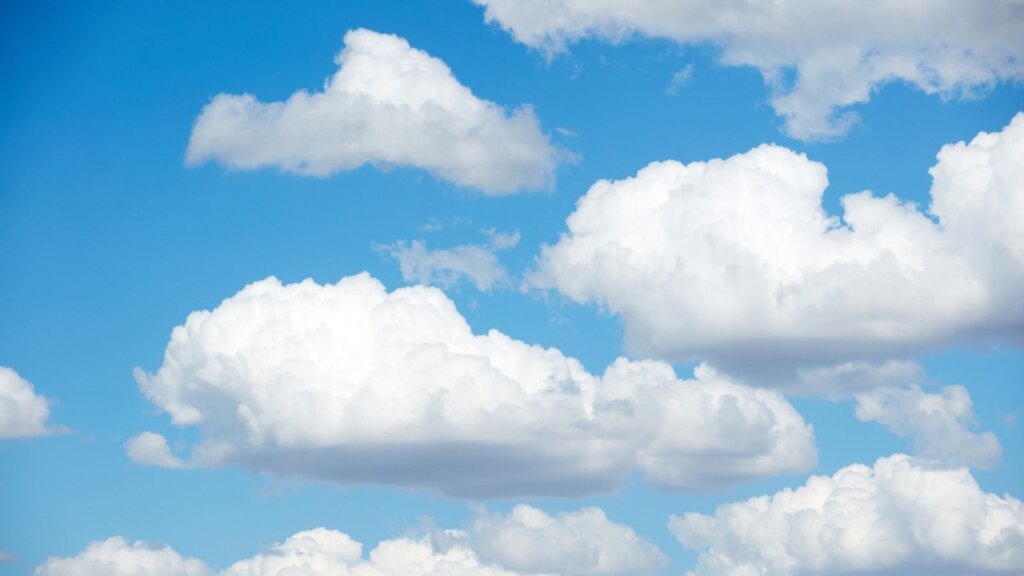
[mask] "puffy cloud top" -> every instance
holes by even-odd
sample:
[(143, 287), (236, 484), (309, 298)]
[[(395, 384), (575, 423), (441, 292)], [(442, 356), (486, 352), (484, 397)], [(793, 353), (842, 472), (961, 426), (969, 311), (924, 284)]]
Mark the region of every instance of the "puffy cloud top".
[(600, 508), (588, 508), (575, 512), (567, 512), (552, 516), (541, 510), (525, 505), (517, 505), (509, 514), (489, 514), (478, 517), (473, 526), (472, 540), (479, 555), (496, 563), (526, 573), (555, 573), (570, 576), (638, 576), (658, 573), (665, 563), (665, 558), (656, 547), (640, 538), (632, 528), (610, 521)]
[(974, 338), (1020, 338), (1024, 333), (1024, 301), (1018, 296), (1024, 277), (1024, 137), (1024, 114), (1018, 114), (1002, 132), (979, 134), (972, 142), (944, 146), (934, 168), (930, 214), (895, 198), (861, 192), (843, 197), (843, 220), (828, 215), (820, 204), (827, 184), (826, 167), (786, 148), (767, 144), (729, 158), (686, 164), (672, 161), (652, 163), (630, 179), (594, 183), (567, 220), (568, 230), (555, 245), (542, 248), (532, 283), (557, 289), (576, 301), (597, 303), (622, 317), (631, 349), (669, 359), (702, 358), (729, 369), (775, 362), (806, 366), (902, 355), (930, 346)]
[[(757, 67), (772, 90), (771, 105), (785, 120), (788, 133), (802, 140), (840, 136), (857, 120), (848, 107), (868, 101), (875, 90), (889, 82), (904, 82), (928, 93), (974, 95), (1003, 80), (1017, 81), (1024, 78), (1024, 35), (1024, 6), (1016, 0), (998, 0), (982, 3), (966, 0), (940, 0), (929, 2), (888, 2), (881, 0), (862, 2), (750, 2), (742, 0), (530, 0), (473, 0), (486, 8), (486, 20), (498, 23), (521, 42), (553, 53), (565, 49), (568, 43), (590, 36), (617, 42), (635, 33), (691, 44), (710, 42), (722, 47), (721, 60), (728, 65)], [(794, 80), (785, 79), (790, 70)]]
[(671, 519), (670, 528), (685, 546), (702, 551), (697, 569), (690, 576), (752, 576), (766, 574), (777, 576), (853, 573), (887, 575), (948, 574), (1020, 574), (1024, 569), (1024, 505), (1017, 499), (982, 492), (967, 469), (940, 469), (903, 455), (880, 459), (872, 467), (852, 464), (830, 477), (811, 477), (805, 486), (719, 507), (713, 516), (692, 513)]
[(180, 426), (201, 426), (203, 441), (192, 451), (192, 465), (234, 464), (283, 475), (297, 474), (341, 483), (364, 482), (432, 487), (457, 496), (540, 494), (579, 495), (616, 488), (632, 470), (642, 471), (655, 486), (672, 489), (719, 486), (742, 480), (805, 470), (816, 461), (812, 429), (779, 393), (736, 385), (707, 367), (698, 367), (693, 380), (680, 380), (666, 363), (618, 360), (600, 377), (589, 374), (578, 361), (557, 351), (519, 342), (495, 330), (477, 336), (441, 290), (419, 286), (387, 291), (379, 281), (363, 273), (326, 286), (309, 280), (285, 286), (273, 277), (250, 285), (212, 311), (195, 312), (172, 332), (161, 368), (153, 375), (137, 369), (137, 379), (145, 394)]
[[(634, 575), (648, 574), (663, 559), (657, 549), (636, 536), (632, 529), (610, 521), (600, 510), (592, 508), (553, 517), (529, 506), (517, 506), (510, 515), (492, 514), (478, 517), (471, 533), (455, 530), (442, 531), (419, 538), (397, 538), (381, 542), (364, 558), (362, 545), (342, 532), (321, 528), (300, 532), (250, 558), (238, 561), (219, 573), (220, 576), (430, 576), (514, 576), (530, 574), (561, 574), (565, 576)], [(129, 545), (121, 538), (115, 537), (105, 541), (93, 543), (77, 556), (69, 558), (50, 558), (35, 571), (36, 576), (213, 576), (214, 572), (199, 560), (183, 558), (169, 547), (140, 542)]]
[(214, 576), (213, 572), (200, 560), (183, 557), (168, 546), (162, 546), (140, 541), (130, 544), (120, 537), (113, 537), (106, 540), (89, 544), (78, 556), (67, 558), (49, 558), (34, 571), (35, 576)]
[(22, 378), (11, 368), (0, 366), (0, 439), (36, 436), (46, 434), (48, 430), (46, 423), (49, 416), (49, 403), (46, 398), (35, 393), (33, 386), (27, 381)]
[(216, 160), (233, 169), (275, 168), (304, 175), (323, 176), (368, 164), (418, 167), (457, 185), (478, 188), (489, 194), (506, 194), (522, 189), (537, 189), (551, 186), (561, 153), (551, 145), (530, 108), (522, 107), (509, 114), (499, 105), (475, 97), (469, 89), (459, 83), (445, 63), (411, 47), (405, 39), (360, 29), (345, 34), (345, 48), (337, 57), (338, 70), (319, 93), (298, 91), (285, 101), (264, 103), (249, 95), (219, 94), (205, 107), (195, 123), (186, 154), (188, 165)]

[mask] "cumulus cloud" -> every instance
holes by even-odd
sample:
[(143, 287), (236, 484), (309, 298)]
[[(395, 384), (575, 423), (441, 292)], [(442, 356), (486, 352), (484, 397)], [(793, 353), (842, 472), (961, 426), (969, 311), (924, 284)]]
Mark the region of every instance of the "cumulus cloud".
[(132, 461), (140, 465), (170, 468), (182, 468), (186, 465), (181, 459), (173, 454), (166, 439), (161, 435), (150, 431), (146, 431), (135, 436), (128, 440), (124, 446), (127, 454)]
[(673, 161), (651, 163), (630, 179), (594, 183), (567, 220), (568, 229), (555, 245), (543, 247), (530, 282), (537, 287), (556, 289), (575, 301), (595, 303), (622, 317), (630, 350), (671, 360), (705, 359), (731, 373), (753, 372), (763, 377), (773, 365), (805, 368), (803, 387), (822, 386), (828, 371), (871, 370), (924, 349), (969, 340), (1008, 339), (1019, 342), (1024, 334), (1024, 301), (1019, 294), (1024, 281), (1024, 211), (1024, 114), (1018, 114), (1002, 132), (980, 134), (970, 142), (944, 146), (933, 169), (932, 201), (927, 212), (894, 197), (861, 192), (842, 197), (843, 219), (827, 215), (821, 204), (827, 181), (825, 166), (780, 146), (764, 145), (729, 158), (686, 164)]
[[(514, 576), (532, 574), (561, 574), (565, 576), (609, 576), (619, 574), (637, 576), (651, 573), (662, 561), (662, 555), (655, 547), (639, 538), (631, 528), (612, 522), (598, 509), (592, 508), (553, 517), (529, 506), (517, 506), (509, 515), (491, 514), (478, 517), (470, 532), (459, 530), (438, 531), (419, 538), (407, 537), (382, 541), (364, 558), (362, 545), (340, 531), (320, 528), (300, 532), (250, 558), (238, 561), (217, 574), (224, 576), (419, 576)], [(105, 541), (93, 543), (77, 556), (70, 558), (50, 558), (35, 571), (36, 576), (213, 576), (214, 572), (199, 560), (183, 558), (169, 547), (140, 542), (129, 545), (121, 538), (115, 537)]]
[(888, 428), (901, 437), (911, 437), (916, 454), (921, 456), (951, 464), (987, 468), (997, 465), (1001, 458), (1001, 444), (992, 432), (977, 433), (971, 430), (976, 425), (971, 398), (967, 390), (961, 386), (946, 386), (935, 392), (927, 392), (918, 385), (902, 389), (880, 389), (856, 396), (856, 416), (863, 421), (874, 421)]
[(172, 332), (161, 368), (152, 375), (137, 368), (136, 377), (146, 396), (179, 426), (198, 426), (203, 440), (193, 448), (189, 463), (202, 466), (235, 465), (282, 475), (297, 475), (339, 483), (373, 483), (429, 487), (457, 496), (582, 495), (617, 488), (632, 471), (641, 471), (650, 483), (665, 489), (711, 488), (754, 478), (807, 470), (816, 460), (812, 429), (779, 393), (735, 384), (706, 366), (697, 367), (693, 379), (681, 380), (667, 363), (618, 359), (600, 376), (589, 374), (578, 361), (553, 350), (515, 340), (495, 330), (476, 336), (448, 298), (440, 290), (419, 285), (388, 292), (381, 283), (364, 273), (327, 286), (309, 280), (284, 286), (275, 277), (253, 283), (211, 311), (196, 311)]
[(77, 556), (66, 558), (49, 558), (35, 570), (34, 576), (213, 576), (214, 572), (201, 561), (193, 558), (185, 558), (166, 545), (156, 545), (141, 540), (130, 544), (120, 537), (112, 537), (106, 540), (91, 543)]
[(31, 383), (23, 379), (11, 368), (0, 366), (0, 438), (20, 438), (44, 435), (52, 431), (47, 426), (50, 402), (44, 397), (36, 393)]
[(498, 259), (496, 252), (514, 247), (520, 240), (519, 232), (505, 233), (490, 229), (485, 231), (491, 240), (486, 244), (462, 245), (447, 249), (430, 250), (422, 240), (400, 241), (392, 244), (376, 246), (377, 250), (386, 253), (398, 261), (404, 281), (446, 287), (450, 287), (463, 279), (472, 282), (478, 290), (485, 292), (509, 284), (508, 272)]
[(366, 165), (418, 167), (457, 185), (476, 188), (490, 194), (505, 194), (523, 189), (550, 188), (561, 154), (543, 133), (532, 109), (523, 106), (508, 114), (500, 105), (476, 97), (458, 81), (444, 62), (410, 46), (405, 39), (362, 29), (345, 34), (345, 47), (336, 58), (339, 69), (320, 92), (297, 91), (284, 102), (261, 102), (251, 95), (218, 94), (205, 108), (195, 122), (185, 157), (189, 166), (215, 160), (230, 168), (241, 170), (271, 167), (298, 174), (321, 177)]
[(967, 469), (942, 469), (903, 455), (879, 459), (873, 467), (857, 464), (846, 467), (830, 477), (811, 477), (803, 487), (718, 507), (713, 516), (691, 513), (670, 519), (670, 528), (684, 546), (701, 551), (699, 562), (691, 576), (724, 576), (846, 574), (910, 575), (927, 574), (1020, 574), (1024, 569), (1024, 504), (1019, 500), (983, 492)]
[(574, 512), (565, 512), (553, 516), (531, 506), (517, 505), (509, 514), (485, 514), (478, 517), (473, 525), (472, 536), (473, 547), (482, 558), (493, 561), (499, 565), (529, 574), (554, 573), (569, 576), (638, 576), (659, 573), (666, 561), (659, 549), (639, 537), (632, 528), (609, 520), (600, 508), (588, 508)]
[(473, 0), (486, 8), (485, 18), (510, 32), (517, 41), (553, 53), (582, 38), (591, 37), (617, 42), (637, 34), (688, 44), (712, 43), (721, 48), (720, 62), (733, 66), (753, 66), (760, 71), (770, 89), (770, 104), (785, 121), (787, 133), (802, 140), (842, 136), (858, 119), (850, 107), (867, 102), (875, 91), (887, 83), (903, 82), (927, 93), (947, 97), (979, 95), (997, 82), (1024, 80), (1024, 35), (1024, 6), (1016, 0), (998, 0), (982, 3), (966, 0), (940, 0), (932, 2), (759, 2), (707, 0), (607, 0)]

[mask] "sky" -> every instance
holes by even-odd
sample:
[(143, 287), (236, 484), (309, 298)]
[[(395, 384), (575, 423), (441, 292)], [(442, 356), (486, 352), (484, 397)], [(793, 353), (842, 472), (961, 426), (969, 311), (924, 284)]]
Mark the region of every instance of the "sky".
[(1024, 574), (1024, 80), (1024, 7), (1014, 1), (942, 0), (931, 5), (712, 2), (702, 0), (514, 1), (186, 2), (5, 2), (0, 9), (0, 240), (0, 575), (603, 575)]

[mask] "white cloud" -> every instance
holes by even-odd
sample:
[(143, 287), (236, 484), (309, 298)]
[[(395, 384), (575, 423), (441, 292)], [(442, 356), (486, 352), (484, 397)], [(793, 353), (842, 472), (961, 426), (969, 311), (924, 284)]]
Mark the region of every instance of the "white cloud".
[(15, 560), (18, 558), (13, 554), (4, 550), (0, 550), (0, 563), (10, 562)]
[[(543, 247), (531, 283), (542, 288), (555, 288), (577, 302), (593, 302), (622, 317), (630, 350), (672, 360), (703, 359), (731, 373), (765, 375), (782, 366), (802, 368), (800, 388), (826, 387), (821, 376), (885, 368), (887, 359), (902, 358), (924, 349), (969, 340), (1004, 339), (1019, 341), (1024, 337), (1024, 299), (1019, 298), (1024, 273), (1024, 147), (1024, 114), (1018, 114), (1002, 132), (980, 134), (971, 142), (944, 146), (933, 169), (932, 203), (927, 213), (890, 195), (882, 198), (867, 192), (845, 195), (843, 220), (827, 215), (820, 202), (827, 183), (825, 166), (782, 147), (766, 144), (730, 158), (684, 164), (673, 161), (651, 163), (630, 179), (594, 183), (567, 220), (568, 230), (555, 245)], [(891, 375), (913, 370), (890, 364)]]
[(965, 465), (982, 468), (989, 468), (999, 463), (1002, 454), (1000, 442), (992, 432), (976, 433), (971, 430), (976, 424), (969, 392), (963, 386), (947, 386), (934, 393), (924, 391), (919, 385), (902, 389), (880, 389), (856, 396), (856, 415), (860, 420), (878, 422), (902, 437), (911, 436), (916, 455), (956, 465)]
[(130, 544), (120, 537), (112, 537), (106, 540), (91, 543), (78, 556), (67, 558), (49, 558), (34, 571), (35, 576), (213, 576), (213, 572), (200, 560), (183, 557), (168, 546), (162, 546), (140, 541)]
[(554, 573), (570, 576), (638, 576), (657, 573), (664, 567), (666, 560), (658, 548), (640, 538), (632, 528), (609, 520), (600, 508), (588, 508), (575, 512), (565, 512), (553, 516), (527, 505), (517, 505), (509, 514), (487, 514), (479, 516), (474, 523), (471, 537), (474, 548), (480, 556), (504, 567), (531, 574)]
[(124, 445), (127, 454), (132, 461), (141, 465), (168, 468), (185, 468), (184, 462), (172, 453), (167, 441), (163, 436), (153, 432), (147, 431), (130, 438)]
[(786, 576), (846, 573), (892, 575), (947, 574), (953, 575), (1020, 574), (1024, 569), (1024, 504), (1019, 500), (983, 492), (966, 469), (941, 469), (903, 455), (879, 459), (873, 468), (859, 464), (848, 466), (830, 477), (810, 477), (805, 486), (718, 507), (713, 516), (691, 513), (671, 519), (669, 527), (685, 547), (702, 551), (698, 565), (690, 576), (751, 576), (763, 574)]
[(0, 438), (20, 438), (44, 435), (50, 432), (46, 423), (49, 416), (49, 401), (44, 397), (35, 393), (33, 386), (21, 377), (11, 368), (0, 366)]
[(507, 285), (509, 280), (507, 271), (498, 259), (496, 252), (514, 247), (520, 240), (519, 232), (505, 233), (488, 229), (484, 231), (490, 239), (488, 244), (462, 245), (447, 249), (429, 250), (423, 240), (415, 240), (411, 242), (399, 241), (392, 244), (376, 246), (377, 250), (385, 252), (398, 261), (404, 281), (445, 287), (450, 287), (463, 278), (472, 282), (478, 290), (485, 292)]
[[(612, 522), (598, 509), (593, 508), (551, 516), (529, 506), (517, 506), (510, 515), (491, 514), (478, 517), (471, 532), (456, 530), (437, 531), (420, 538), (405, 537), (382, 541), (364, 558), (362, 545), (340, 531), (320, 528), (300, 532), (250, 558), (238, 561), (219, 573), (220, 576), (468, 576), (509, 576), (558, 573), (567, 576), (649, 575), (664, 559), (656, 548), (639, 538), (631, 528)], [(36, 576), (213, 576), (214, 572), (199, 560), (183, 558), (169, 547), (140, 542), (129, 545), (121, 538), (115, 537), (105, 541), (92, 543), (78, 556), (67, 558), (50, 558), (35, 571)], [(531, 559), (522, 554), (535, 554)]]
[(181, 426), (199, 426), (203, 440), (193, 449), (189, 464), (213, 466), (231, 464), (283, 475), (299, 475), (340, 483), (374, 483), (431, 487), (456, 496), (579, 495), (615, 489), (636, 469), (652, 484), (667, 489), (709, 488), (770, 475), (805, 471), (816, 461), (812, 429), (779, 393), (738, 385), (702, 365), (691, 380), (679, 380), (668, 363), (617, 360), (601, 377), (589, 374), (578, 361), (557, 351), (519, 342), (495, 330), (476, 336), (443, 292), (420, 285), (391, 291), (364, 273), (330, 285), (318, 285), (311, 280), (284, 286), (273, 277), (250, 285), (212, 311), (195, 312), (172, 332), (161, 368), (153, 375), (137, 370), (137, 379), (146, 396)]
[(668, 95), (678, 95), (682, 89), (690, 80), (693, 74), (693, 65), (688, 63), (685, 67), (677, 71), (672, 75), (669, 87), (665, 90)]
[(441, 179), (494, 194), (551, 187), (561, 153), (552, 146), (530, 107), (522, 107), (509, 114), (499, 105), (478, 98), (466, 87), (461, 85), (444, 62), (410, 46), (405, 39), (361, 29), (345, 34), (345, 48), (336, 58), (339, 69), (319, 93), (297, 92), (285, 101), (264, 103), (249, 95), (219, 94), (205, 107), (195, 122), (185, 158), (190, 166), (214, 159), (233, 169), (276, 167), (287, 172), (320, 177), (370, 164), (382, 166), (407, 166), (425, 169)]
[(519, 42), (554, 53), (587, 36), (618, 42), (636, 33), (686, 44), (713, 43), (721, 48), (721, 63), (734, 66), (753, 66), (761, 72), (771, 91), (770, 104), (785, 120), (787, 132), (800, 140), (840, 136), (858, 119), (849, 107), (866, 102), (883, 84), (903, 82), (927, 93), (949, 97), (982, 93), (997, 82), (1024, 80), (1024, 34), (1024, 7), (1017, 0), (997, 0), (981, 3), (970, 0), (937, 0), (929, 2), (758, 2), (707, 0), (491, 0), (473, 0), (486, 8), (485, 18), (502, 26)]

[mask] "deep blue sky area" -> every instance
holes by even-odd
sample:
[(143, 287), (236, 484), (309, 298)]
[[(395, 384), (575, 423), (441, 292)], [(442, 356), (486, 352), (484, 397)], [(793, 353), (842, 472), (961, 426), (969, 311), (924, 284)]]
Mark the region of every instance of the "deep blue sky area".
[[(694, 161), (728, 157), (766, 142), (784, 145), (828, 166), (827, 211), (841, 216), (840, 196), (868, 189), (928, 206), (934, 156), (943, 145), (1002, 129), (1024, 105), (1024, 86), (1002, 83), (971, 99), (941, 98), (900, 83), (881, 86), (867, 104), (855, 106), (861, 122), (840, 140), (808, 143), (787, 137), (757, 69), (721, 65), (715, 45), (686, 46), (640, 36), (618, 45), (587, 38), (551, 59), (484, 21), (483, 9), (468, 2), (343, 1), (339, 2), (3, 2), (0, 10), (0, 272), (0, 365), (10, 366), (54, 402), (50, 421), (67, 432), (45, 437), (0, 441), (0, 548), (18, 557), (0, 564), (0, 575), (27, 574), (48, 556), (73, 556), (90, 542), (115, 535), (164, 543), (220, 569), (304, 528), (334, 527), (367, 544), (405, 534), (430, 518), (439, 527), (459, 527), (473, 519), (473, 505), (501, 511), (523, 501), (552, 512), (595, 505), (660, 548), (670, 560), (669, 573), (682, 573), (696, 561), (665, 528), (669, 513), (712, 512), (717, 505), (804, 484), (805, 475), (775, 477), (708, 493), (658, 491), (636, 477), (620, 492), (597, 497), (462, 501), (427, 490), (331, 485), (232, 468), (176, 470), (137, 466), (127, 458), (122, 444), (143, 429), (163, 433), (174, 447), (195, 443), (199, 432), (177, 427), (139, 392), (132, 369), (159, 369), (170, 332), (193, 311), (214, 308), (248, 283), (273, 275), (288, 283), (310, 277), (323, 284), (366, 270), (393, 289), (406, 284), (395, 260), (373, 246), (420, 238), (432, 249), (487, 242), (482, 228), (521, 233), (520, 244), (497, 255), (515, 280), (532, 268), (541, 245), (556, 243), (577, 200), (599, 179), (624, 179), (654, 160)], [(553, 142), (577, 158), (558, 167), (554, 189), (496, 197), (451, 184), (418, 169), (363, 167), (324, 178), (302, 177), (271, 168), (237, 172), (212, 162), (189, 168), (183, 161), (193, 124), (203, 107), (218, 93), (251, 94), (264, 101), (283, 100), (300, 88), (317, 92), (333, 71), (345, 32), (358, 27), (396, 35), (444, 62), (475, 95), (509, 109), (530, 105)], [(620, 318), (598, 308), (515, 287), (482, 292), (462, 281), (446, 289), (477, 334), (495, 328), (519, 340), (559, 349), (596, 373), (625, 352)], [(984, 491), (1024, 497), (1024, 425), (1009, 415), (1024, 413), (1024, 353), (1002, 343), (931, 351), (921, 359), (930, 382), (969, 387), (979, 430), (993, 430), (1004, 448), (1002, 462), (992, 469), (972, 471)], [(794, 397), (791, 402), (815, 428), (821, 474), (911, 449), (909, 441), (876, 424), (859, 422), (848, 400)], [(670, 94), (673, 73), (691, 65), (690, 79)], [(446, 223), (439, 231), (422, 229), (431, 220)], [(693, 364), (678, 364), (685, 377)]]

